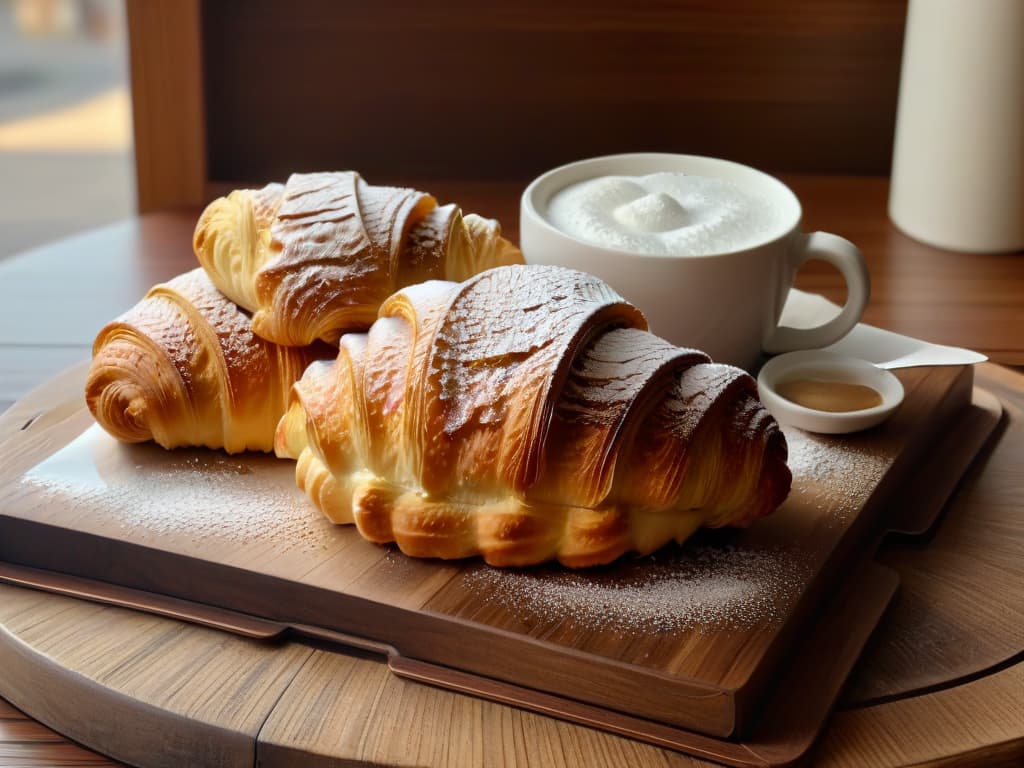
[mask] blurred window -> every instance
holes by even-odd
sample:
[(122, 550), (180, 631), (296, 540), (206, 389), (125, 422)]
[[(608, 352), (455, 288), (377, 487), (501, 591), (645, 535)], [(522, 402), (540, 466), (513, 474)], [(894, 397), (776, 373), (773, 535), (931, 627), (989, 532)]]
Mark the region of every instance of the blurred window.
[(135, 212), (135, 197), (124, 0), (0, 0), (0, 258), (80, 231), (125, 218)]

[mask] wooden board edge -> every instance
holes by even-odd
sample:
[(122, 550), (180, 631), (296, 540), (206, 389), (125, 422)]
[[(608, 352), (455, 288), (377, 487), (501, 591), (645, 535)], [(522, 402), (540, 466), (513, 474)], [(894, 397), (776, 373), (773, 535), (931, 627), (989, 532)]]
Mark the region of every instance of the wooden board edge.
[(891, 498), (887, 506), (892, 510), (904, 510), (901, 516), (886, 525), (886, 534), (917, 536), (925, 534), (936, 523), (942, 510), (973, 462), (979, 458), (1003, 419), (1004, 410), (998, 398), (983, 388), (974, 386), (971, 402), (958, 422), (957, 429), (946, 432), (928, 456), (927, 468), (915, 473), (910, 481)]
[[(1024, 705), (1020, 695), (1024, 687), (1024, 660), (982, 677), (951, 687), (921, 695), (839, 712), (816, 750), (815, 764), (825, 768), (857, 768), (863, 765), (883, 765), (904, 768), (1007, 768), (1024, 765)], [(960, 751), (949, 749), (955, 743)]]
[(403, 678), (462, 694), (473, 696), (637, 740), (739, 768), (767, 765), (741, 744), (689, 731), (540, 691), (442, 666), (400, 656), (392, 656), (387, 660), (390, 671)]
[[(796, 764), (808, 753), (821, 733), (855, 665), (881, 621), (899, 586), (899, 575), (891, 569), (870, 560), (852, 571), (847, 585), (817, 619), (813, 628), (794, 649), (780, 675), (785, 675), (787, 682), (786, 690), (779, 687), (762, 704), (763, 716), (745, 743), (750, 750), (774, 768), (782, 768)], [(818, 656), (835, 657), (836, 663), (826, 670), (828, 684), (822, 685), (821, 670), (805, 662)]]
[[(406, 645), (432, 649), (425, 661), (450, 665), (452, 659), (466, 664), (467, 669), (491, 667), (492, 656), (483, 652), (483, 638), (502, 644), (506, 631), (424, 612), (413, 626), (407, 621), (409, 610), (360, 597), (332, 592), (326, 588), (304, 586), (282, 578), (166, 551), (146, 550), (142, 545), (91, 533), (75, 532), (24, 518), (5, 515), (0, 510), (0, 561), (100, 583), (114, 581), (138, 595), (157, 593), (200, 606), (228, 610), (296, 628), (300, 635), (319, 621), (329, 633), (371, 640), (373, 645)], [(668, 686), (672, 689), (677, 728), (704, 724), (715, 737), (725, 737), (735, 730), (730, 692), (687, 679), (671, 678), (655, 672), (630, 670), (629, 684)], [(516, 637), (532, 649), (526, 656), (510, 658), (505, 666), (529, 670), (523, 679), (547, 681), (552, 674), (578, 679), (589, 659), (585, 653)], [(613, 663), (591, 674), (597, 706), (615, 706), (605, 687), (624, 685), (623, 670)], [(145, 563), (145, 567), (95, 574), (96, 564), (121, 562)], [(194, 578), (170, 590), (160, 574), (182, 573), (187, 564)], [(719, 706), (709, 709), (703, 705), (700, 713), (682, 708), (684, 699), (706, 701), (716, 698)], [(666, 709), (657, 702), (658, 709), (642, 713), (653, 721)], [(344, 626), (338, 620), (323, 621), (325, 616), (347, 617)]]
[[(748, 733), (760, 714), (765, 699), (770, 696), (779, 670), (785, 668), (811, 618), (832, 600), (835, 586), (866, 561), (874, 557), (879, 548), (885, 513), (893, 493), (898, 492), (907, 476), (913, 476), (912, 468), (929, 456), (931, 444), (930, 437), (944, 425), (953, 431), (970, 403), (974, 372), (972, 366), (958, 365), (909, 370), (904, 384), (911, 395), (919, 389), (935, 388), (940, 397), (929, 413), (931, 429), (912, 431), (895, 463), (887, 469), (879, 483), (872, 490), (853, 522), (836, 542), (825, 564), (803, 593), (784, 632), (777, 633), (760, 666), (733, 690), (736, 700), (736, 732), (743, 735)], [(913, 414), (922, 408), (917, 400), (910, 396), (890, 421), (875, 428), (884, 432), (915, 418)], [(968, 456), (957, 469), (961, 475), (972, 457)]]
[[(766, 718), (750, 739), (736, 741), (717, 738), (658, 723), (573, 700), (457, 670), (394, 655), (387, 662), (392, 672), (405, 678), (550, 716), (739, 768), (789, 766), (803, 758), (818, 737), (852, 669), (896, 592), (899, 580), (894, 571), (872, 562), (864, 563), (857, 578), (849, 580), (859, 588), (848, 587), (829, 606), (791, 656), (786, 669), (779, 674), (791, 681), (785, 692), (780, 690), (766, 702), (765, 711), (776, 713), (776, 719)], [(807, 664), (806, 659), (818, 659), (819, 665)], [(793, 698), (794, 683), (800, 700)]]
[(195, 720), (110, 688), (76, 671), (63, 666), (25, 643), (0, 626), (0, 669), (4, 669), (1, 694), (21, 711), (70, 739), (110, 757), (133, 765), (164, 766), (180, 765), (180, 758), (201, 751), (215, 759), (216, 765), (249, 768), (255, 764), (256, 735), (228, 729), (212, 723)]
[(249, 639), (268, 640), (279, 638), (289, 629), (287, 625), (232, 611), (143, 591), (55, 572), (26, 567), (0, 561), (0, 583), (47, 592), (53, 594), (139, 611), (232, 633)]
[[(73, 380), (76, 375), (80, 377), (84, 374), (84, 367), (80, 366), (70, 372), (69, 371), (69, 375)], [(717, 735), (722, 736), (732, 731), (731, 724), (727, 729), (724, 724), (723, 724), (721, 728), (718, 728)], [(80, 409), (83, 417), (83, 421), (89, 421), (86, 414), (84, 410), (84, 404), (80, 402), (74, 408)], [(957, 379), (957, 382), (963, 383), (963, 377)], [(52, 427), (59, 422), (55, 422), (49, 425)], [(79, 378), (78, 380), (78, 384), (80, 387), (81, 378)], [(45, 427), (47, 425), (43, 425), (42, 421), (40, 421), (39, 424)], [(45, 389), (45, 384), (44, 386), (38, 389)], [(76, 409), (75, 414), (80, 413)], [(26, 400), (30, 400), (32, 398), (26, 398)], [(597, 707), (601, 707), (598, 704)], [(673, 727), (672, 725), (668, 727)], [(685, 725), (681, 727), (686, 727)], [(712, 736), (713, 738), (716, 736)], [(948, 407), (951, 408), (951, 406)]]

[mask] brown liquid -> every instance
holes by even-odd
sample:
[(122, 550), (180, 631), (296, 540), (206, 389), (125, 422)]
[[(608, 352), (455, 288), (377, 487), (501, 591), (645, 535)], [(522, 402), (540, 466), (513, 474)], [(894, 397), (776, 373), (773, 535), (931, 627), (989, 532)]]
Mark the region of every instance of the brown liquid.
[(842, 382), (805, 379), (797, 379), (777, 385), (777, 392), (786, 399), (808, 408), (829, 412), (845, 412), (862, 410), (881, 405), (883, 401), (879, 392), (867, 386)]

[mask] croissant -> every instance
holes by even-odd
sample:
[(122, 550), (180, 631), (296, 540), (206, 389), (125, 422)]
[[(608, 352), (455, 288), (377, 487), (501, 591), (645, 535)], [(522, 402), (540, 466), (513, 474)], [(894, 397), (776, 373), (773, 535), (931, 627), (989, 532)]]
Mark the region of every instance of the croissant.
[(372, 186), (354, 172), (293, 174), (285, 185), (275, 183), (258, 190), (237, 190), (211, 203), (199, 218), (194, 237), (195, 253), (215, 285), (236, 303), (253, 313), (253, 330), (262, 337), (283, 345), (306, 345), (318, 338), (334, 344), (345, 331), (363, 331), (374, 322), (380, 303), (399, 288), (433, 278), (459, 281), (490, 267), (523, 262), (519, 250), (500, 235), (500, 225), (471, 213), (464, 217), (455, 205), (438, 206), (434, 197), (413, 189)]
[(313, 363), (295, 386), (274, 440), (277, 455), (297, 460), (296, 482), (331, 521), (354, 524), (365, 538), (378, 543), (394, 542), (408, 555), (449, 559), (480, 555), (493, 566), (523, 566), (555, 559), (572, 568), (608, 563), (626, 552), (649, 553), (672, 541), (683, 541), (699, 526), (745, 525), (775, 509), (787, 496), (791, 481), (784, 435), (757, 398), (754, 379), (738, 368), (714, 364), (701, 352), (677, 347), (647, 332), (642, 314), (594, 276), (558, 267), (510, 266), (491, 270), (461, 283), (433, 281), (403, 289), (385, 301), (369, 333), (343, 335), (336, 360)]
[(311, 361), (337, 353), (329, 346), (294, 348), (279, 347), (251, 333), (249, 316), (218, 292), (200, 268), (153, 287), (141, 302), (102, 329), (95, 342), (85, 390), (87, 405), (98, 423), (115, 438), (128, 442), (154, 440), (164, 447), (195, 446), (222, 448), (231, 453), (247, 450), (271, 451), (277, 423), (285, 409), (290, 388)]

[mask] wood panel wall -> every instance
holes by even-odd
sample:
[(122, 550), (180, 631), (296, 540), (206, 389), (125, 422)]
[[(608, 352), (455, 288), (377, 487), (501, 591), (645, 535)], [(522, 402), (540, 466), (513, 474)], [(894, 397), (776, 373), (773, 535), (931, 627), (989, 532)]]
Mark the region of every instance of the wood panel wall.
[[(772, 171), (886, 174), (890, 165), (906, 0), (509, 0), (505, 2), (363, 0), (206, 0), (200, 3), (206, 182), (250, 182), (282, 178), (296, 169), (357, 168), (370, 178), (527, 179), (545, 168), (581, 157), (612, 152), (650, 150), (712, 154), (751, 163)], [(140, 14), (147, 0), (128, 0)]]
[(205, 197), (207, 176), (206, 123), (203, 109), (202, 88), (200, 0), (128, 0), (127, 7), (138, 204), (140, 211), (199, 204)]

